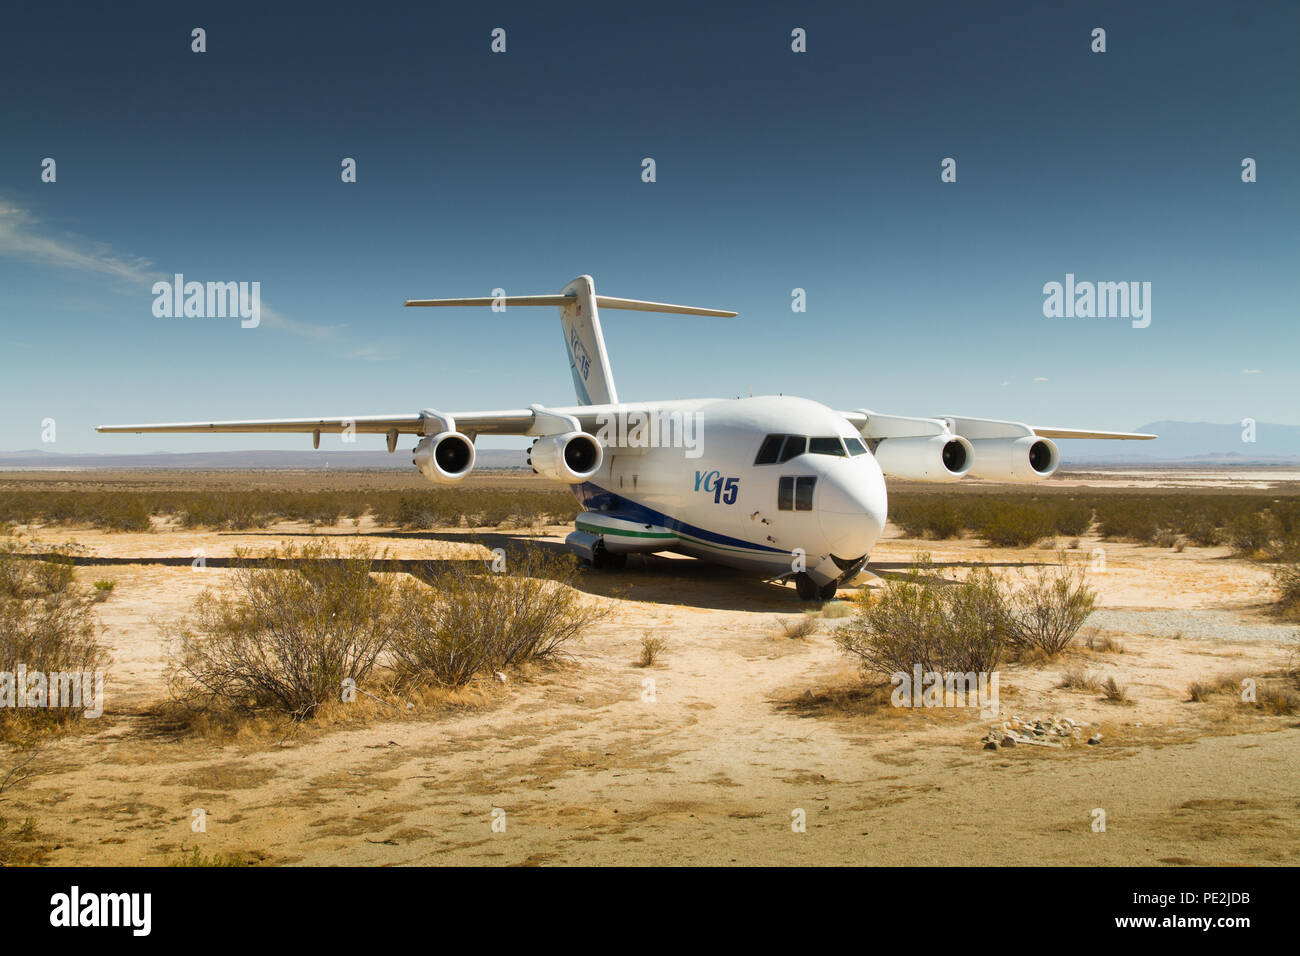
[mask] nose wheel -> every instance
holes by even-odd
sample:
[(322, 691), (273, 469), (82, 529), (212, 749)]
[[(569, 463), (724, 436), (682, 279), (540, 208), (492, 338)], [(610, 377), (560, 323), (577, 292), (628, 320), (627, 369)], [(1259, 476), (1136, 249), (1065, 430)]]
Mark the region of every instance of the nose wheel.
[(805, 571), (794, 576), (794, 581), (798, 598), (803, 601), (824, 600), (830, 600), (834, 598), (837, 592), (837, 582), (833, 581), (821, 586), (813, 577)]

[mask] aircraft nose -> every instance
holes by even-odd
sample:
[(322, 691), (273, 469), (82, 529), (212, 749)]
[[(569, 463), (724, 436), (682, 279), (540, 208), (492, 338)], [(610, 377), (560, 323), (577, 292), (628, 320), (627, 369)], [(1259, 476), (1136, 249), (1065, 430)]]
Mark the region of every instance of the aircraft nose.
[(820, 480), (823, 486), (817, 490), (820, 522), (832, 554), (840, 558), (855, 559), (869, 553), (883, 531), (887, 514), (887, 499), (884, 478), (878, 466), (870, 456), (863, 455), (834, 469)]

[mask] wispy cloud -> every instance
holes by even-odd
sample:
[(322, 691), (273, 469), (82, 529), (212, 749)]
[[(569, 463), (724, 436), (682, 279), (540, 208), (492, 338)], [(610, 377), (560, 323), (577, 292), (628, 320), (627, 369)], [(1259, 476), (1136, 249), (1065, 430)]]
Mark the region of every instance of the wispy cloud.
[(1261, 369), (1242, 369), (1242, 374), (1252, 375), (1256, 375), (1261, 374)]
[(40, 221), (25, 210), (0, 198), (0, 255), (58, 267), (100, 274), (141, 283), (151, 281), (156, 277), (151, 260), (114, 254), (106, 245), (41, 234), (38, 228)]
[[(151, 286), (155, 281), (172, 279), (172, 275), (158, 270), (154, 262), (148, 258), (127, 256), (116, 252), (108, 245), (69, 235), (57, 236), (42, 227), (41, 221), (27, 210), (0, 197), (0, 256), (122, 280), (138, 286)], [(284, 315), (263, 302), (260, 307), (261, 324), (303, 338), (345, 345), (349, 344), (342, 334), (343, 325), (324, 326), (301, 322)], [(362, 349), (353, 353), (361, 357)]]

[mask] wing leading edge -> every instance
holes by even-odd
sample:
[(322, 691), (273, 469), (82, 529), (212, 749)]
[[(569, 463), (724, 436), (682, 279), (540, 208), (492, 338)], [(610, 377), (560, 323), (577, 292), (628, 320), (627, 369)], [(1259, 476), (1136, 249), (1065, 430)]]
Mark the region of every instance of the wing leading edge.
[(961, 436), (969, 439), (1012, 438), (1031, 436), (1053, 439), (1149, 440), (1157, 438), (1154, 434), (1036, 426), (1014, 421), (951, 416), (928, 418), (888, 415), (875, 413), (865, 409), (840, 413), (868, 440), (907, 437), (922, 437), (948, 434)]

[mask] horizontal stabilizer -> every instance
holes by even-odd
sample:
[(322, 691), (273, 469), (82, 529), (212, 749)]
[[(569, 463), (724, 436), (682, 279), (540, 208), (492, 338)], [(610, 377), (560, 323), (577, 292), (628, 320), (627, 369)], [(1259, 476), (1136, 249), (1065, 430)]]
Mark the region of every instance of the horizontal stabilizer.
[[(406, 300), (405, 305), (409, 307), (447, 307), (538, 306), (565, 306), (574, 303), (577, 296), (560, 294), (538, 295)], [(594, 299), (598, 307), (613, 309), (719, 317), (733, 317), (738, 314), (733, 311), (710, 309), (673, 304), (600, 295), (595, 295)]]

